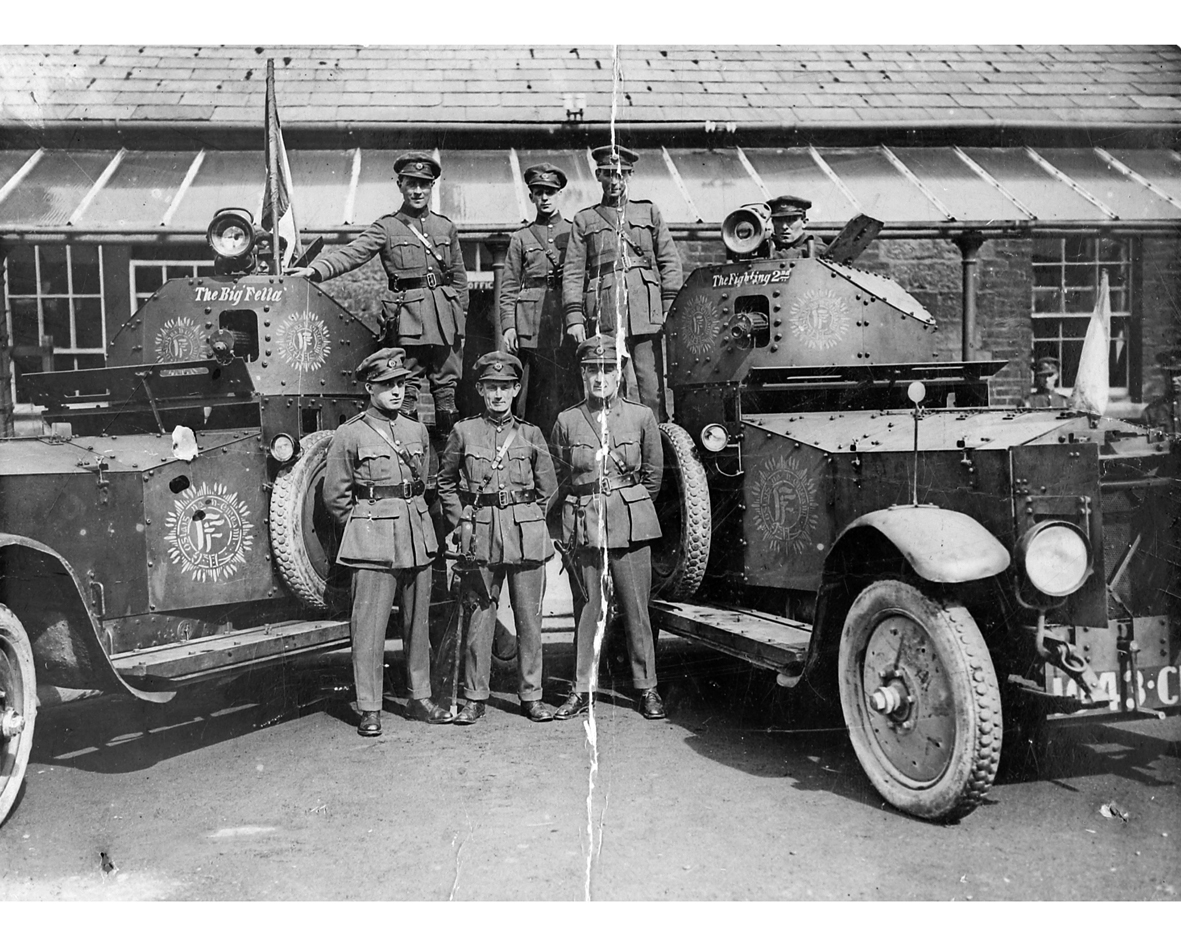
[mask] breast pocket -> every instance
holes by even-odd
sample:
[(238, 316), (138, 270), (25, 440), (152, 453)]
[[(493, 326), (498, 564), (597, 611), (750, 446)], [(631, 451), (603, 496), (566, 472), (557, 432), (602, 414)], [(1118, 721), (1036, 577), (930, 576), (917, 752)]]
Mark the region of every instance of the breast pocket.
[(594, 471), (597, 466), (596, 454), (599, 448), (598, 443), (572, 442), (569, 447), (572, 470), (576, 473), (585, 473)]
[(464, 469), (468, 484), (467, 488), (471, 491), (476, 491), (490, 476), (493, 457), (489, 452), (476, 448), (469, 447), (464, 453)]
[(506, 464), (509, 481), (514, 488), (529, 488), (534, 485), (532, 464), (534, 452), (533, 448), (527, 443), (519, 443), (511, 447), (506, 458)]
[(387, 447), (364, 447), (358, 447), (356, 472), (359, 479), (370, 482), (385, 482), (393, 479), (393, 461), (392, 450)]
[[(612, 451), (613, 456), (617, 459), (621, 458), (624, 469), (630, 471), (637, 471), (640, 464), (641, 456), (640, 443), (636, 440), (620, 440), (615, 442)], [(624, 470), (614, 470), (621, 473)]]
[(404, 241), (393, 244), (390, 248), (390, 257), (395, 268), (399, 270), (420, 270), (426, 267), (425, 250), (421, 244)]

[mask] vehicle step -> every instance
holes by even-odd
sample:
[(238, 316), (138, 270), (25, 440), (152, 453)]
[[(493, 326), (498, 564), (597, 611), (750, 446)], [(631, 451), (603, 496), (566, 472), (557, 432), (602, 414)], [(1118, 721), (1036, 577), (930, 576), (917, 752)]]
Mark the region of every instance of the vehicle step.
[(350, 637), (349, 622), (329, 620), (316, 621), (298, 620), (279, 623), (119, 654), (111, 659), (116, 670), (131, 682), (155, 678), (175, 683), (187, 682), (233, 669), (256, 666), (290, 657), (339, 647), (348, 644)]
[(783, 672), (788, 667), (796, 675), (806, 656), (811, 636), (811, 625), (751, 609), (695, 603), (658, 601), (651, 602), (650, 611), (654, 626), (676, 635), (700, 641), (718, 650), (756, 665)]

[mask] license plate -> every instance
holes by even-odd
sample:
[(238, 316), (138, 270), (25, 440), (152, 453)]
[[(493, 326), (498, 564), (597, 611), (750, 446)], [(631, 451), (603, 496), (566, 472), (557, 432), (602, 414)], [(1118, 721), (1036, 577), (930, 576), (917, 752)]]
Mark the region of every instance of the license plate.
[[(1136, 708), (1137, 698), (1141, 708), (1154, 709), (1167, 709), (1181, 704), (1181, 666), (1171, 664), (1138, 668), (1136, 672), (1136, 692), (1130, 689), (1130, 670), (1097, 672), (1100, 685), (1108, 694), (1109, 701), (1106, 707), (1112, 711), (1130, 711)], [(1078, 697), (1080, 693), (1078, 684), (1058, 668), (1046, 665), (1046, 691), (1055, 696)]]

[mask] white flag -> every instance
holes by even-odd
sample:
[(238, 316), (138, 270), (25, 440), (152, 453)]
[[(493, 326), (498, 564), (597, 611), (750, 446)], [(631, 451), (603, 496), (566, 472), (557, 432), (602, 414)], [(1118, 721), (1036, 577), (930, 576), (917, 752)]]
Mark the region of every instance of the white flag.
[(1107, 271), (1103, 270), (1099, 295), (1085, 337), (1071, 397), (1070, 409), (1094, 415), (1102, 415), (1107, 408), (1109, 393), (1110, 321), (1110, 292)]

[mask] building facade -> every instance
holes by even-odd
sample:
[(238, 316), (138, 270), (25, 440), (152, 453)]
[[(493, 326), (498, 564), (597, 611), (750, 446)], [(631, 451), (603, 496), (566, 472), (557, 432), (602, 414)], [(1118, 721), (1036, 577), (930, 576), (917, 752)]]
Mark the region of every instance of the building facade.
[[(0, 249), (8, 373), (3, 385), (22, 413), (24, 372), (100, 366), (117, 327), (169, 277), (213, 271), (204, 231), (217, 208), (239, 205), (259, 216), (264, 178), (263, 133), (265, 63), (274, 58), (278, 104), (293, 173), (296, 214), (304, 238), (342, 243), (398, 204), (392, 160), (409, 147), (434, 150), (444, 169), (432, 206), (458, 224), (472, 287), (467, 361), (496, 344), (495, 295), (508, 235), (532, 215), (520, 170), (544, 159), (563, 167), (570, 180), (559, 205), (567, 218), (599, 197), (588, 149), (609, 140), (614, 102), (616, 139), (640, 152), (631, 195), (658, 203), (687, 268), (721, 259), (720, 221), (741, 204), (791, 192), (812, 199), (811, 230), (829, 237), (858, 212), (883, 221), (882, 235), (857, 261), (898, 281), (937, 317), (946, 357), (1009, 361), (992, 381), (994, 401), (1013, 404), (1028, 393), (1034, 358), (1057, 356), (1070, 387), (1102, 272), (1108, 273), (1112, 303), (1111, 412), (1132, 416), (1162, 387), (1156, 355), (1181, 339), (1181, 51), (1174, 47), (621, 47), (614, 62), (609, 48), (519, 47), (320, 47), (0, 47)], [(386, 280), (375, 262), (326, 288), (353, 311), (377, 312)]]

